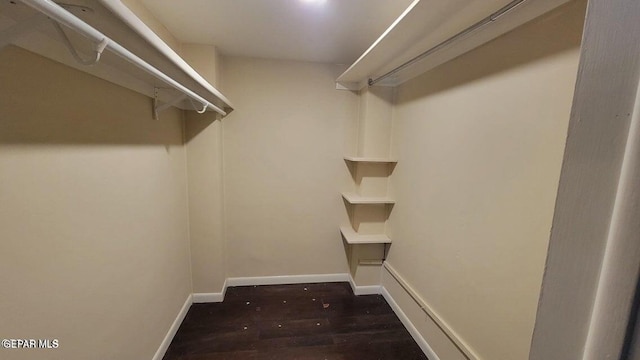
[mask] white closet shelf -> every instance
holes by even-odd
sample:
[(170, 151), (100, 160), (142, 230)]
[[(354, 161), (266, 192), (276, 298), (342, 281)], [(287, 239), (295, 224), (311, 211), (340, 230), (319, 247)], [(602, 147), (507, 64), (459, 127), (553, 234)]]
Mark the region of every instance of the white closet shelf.
[(362, 196), (358, 194), (345, 192), (346, 193), (342, 193), (342, 197), (348, 202), (355, 205), (364, 204), (394, 204), (396, 201), (388, 197)]
[[(442, 0), (436, 1), (414, 0), (409, 6), (391, 25), (337, 80), (337, 88), (344, 88), (352, 90), (360, 90), (369, 84), (369, 79), (375, 80), (401, 67), (398, 71), (379, 81), (377, 85), (396, 86), (431, 69), (473, 49), (569, 1), (570, 0), (471, 0), (454, 2)], [(514, 6), (503, 13), (495, 16), (500, 10), (509, 6)], [(473, 26), (482, 22), (488, 22), (478, 27)], [(402, 66), (410, 61), (410, 66)]]
[(341, 226), (340, 229), (342, 235), (345, 239), (348, 244), (388, 244), (392, 242), (390, 238), (384, 234), (360, 234), (353, 230), (353, 228), (349, 226)]
[(348, 156), (344, 156), (344, 159), (351, 162), (375, 163), (397, 163), (397, 160), (389, 158), (368, 157)]
[(168, 45), (163, 41), (128, 8), (119, 0), (70, 0), (60, 3), (49, 0), (24, 0), (12, 1), (0, 0), (0, 50), (9, 45), (14, 45), (153, 98), (157, 113), (171, 106), (201, 112), (212, 110), (224, 115), (233, 110), (230, 101), (191, 67)]

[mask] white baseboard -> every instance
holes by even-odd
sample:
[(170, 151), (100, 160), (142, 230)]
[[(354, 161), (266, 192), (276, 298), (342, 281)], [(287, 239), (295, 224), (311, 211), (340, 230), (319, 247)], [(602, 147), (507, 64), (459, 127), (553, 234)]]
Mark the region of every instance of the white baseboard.
[(365, 286), (356, 286), (354, 281), (351, 275), (347, 273), (340, 273), (336, 274), (301, 275), (281, 276), (253, 277), (244, 277), (228, 278), (226, 282), (225, 286), (243, 286), (266, 285), (292, 284), (307, 283), (340, 282), (349, 282), (355, 295), (360, 295), (381, 294), (381, 286), (377, 285)]
[(355, 285), (355, 281), (351, 275), (352, 274), (347, 274), (349, 275), (349, 279), (348, 280), (351, 286), (352, 290), (355, 295), (377, 295), (381, 294), (381, 290), (383, 288), (379, 285), (361, 286), (359, 286)]
[(228, 278), (226, 282), (226, 286), (242, 286), (265, 285), (297, 284), (302, 283), (342, 282), (349, 282), (349, 274), (345, 273), (339, 273), (337, 274), (328, 274), (306, 275), (273, 276), (259, 277), (242, 277)]
[(174, 337), (179, 328), (183, 321), (192, 303), (192, 295), (190, 294), (187, 298), (185, 302), (179, 312), (176, 318), (169, 329), (166, 335), (152, 359), (155, 360), (162, 360)]
[(386, 288), (381, 287), (381, 292), (383, 296), (392, 309), (416, 342), (430, 360), (440, 360), (436, 353), (435, 353), (431, 347), (407, 316), (402, 310), (397, 303), (393, 298)]
[(221, 293), (194, 293), (193, 296), (193, 303), (218, 303), (223, 301), (224, 299), (224, 293), (220, 292)]
[(349, 281), (349, 274), (337, 274), (298, 275), (282, 276), (250, 277), (245, 277), (227, 278), (223, 286), (222, 292), (218, 293), (193, 293), (193, 303), (210, 303), (223, 302), (228, 287), (233, 286), (275, 285), (288, 284), (311, 283), (336, 282), (342, 282)]
[(223, 287), (221, 292), (217, 293), (193, 293), (193, 303), (216, 303), (223, 302), (226, 292), (228, 280), (225, 280)]
[(369, 286), (352, 286), (353, 291), (355, 295), (377, 295), (381, 294), (381, 286), (377, 285), (373, 285)]

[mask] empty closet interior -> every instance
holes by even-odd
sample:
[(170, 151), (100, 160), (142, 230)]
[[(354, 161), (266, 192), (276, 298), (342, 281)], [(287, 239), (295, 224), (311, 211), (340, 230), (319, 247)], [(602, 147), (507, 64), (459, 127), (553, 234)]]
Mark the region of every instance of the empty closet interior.
[[(161, 359), (191, 303), (221, 302), (230, 286), (348, 281), (355, 295), (382, 294), (430, 360), (582, 359), (599, 333), (593, 331), (607, 258), (618, 185), (631, 155), (625, 149), (634, 127), (640, 45), (629, 34), (638, 33), (639, 4), (626, 0), (614, 5), (595, 0), (433, 0), (397, 1), (385, 15), (382, 28), (368, 34), (366, 46), (348, 54), (348, 62), (285, 57), (285, 49), (338, 40), (340, 28), (289, 45), (249, 22), (236, 24), (238, 33), (247, 32), (266, 48), (264, 56), (241, 53), (205, 37), (190, 40), (180, 26), (199, 24), (207, 13), (234, 14), (233, 1), (69, 0), (0, 0), (0, 336), (9, 339), (58, 339), (58, 349), (0, 349), (1, 359)], [(256, 8), (245, 17), (260, 17), (261, 7), (289, 6), (331, 17), (341, 1), (247, 1)], [(623, 350), (625, 325), (603, 349)], [(618, 298), (623, 309), (632, 309), (635, 284)], [(283, 10), (262, 15), (296, 16)], [(372, 2), (348, 0), (364, 8)]]

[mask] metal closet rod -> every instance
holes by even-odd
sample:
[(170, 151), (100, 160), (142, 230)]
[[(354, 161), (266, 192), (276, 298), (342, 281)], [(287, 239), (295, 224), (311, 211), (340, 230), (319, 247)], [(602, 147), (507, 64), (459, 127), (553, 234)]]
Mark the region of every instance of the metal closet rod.
[(96, 54), (102, 53), (102, 49), (107, 49), (113, 53), (126, 60), (142, 70), (165, 82), (186, 95), (190, 98), (199, 101), (204, 107), (203, 111), (209, 108), (224, 116), (226, 112), (176, 81), (140, 58), (72, 14), (51, 0), (20, 0), (21, 2), (42, 13), (53, 20), (70, 28), (78, 32), (92, 41), (96, 44)]
[(372, 86), (381, 81), (401, 71), (417, 62), (422, 60), (433, 53), (465, 36), (474, 31), (486, 25), (491, 23), (517, 6), (526, 1), (527, 0), (514, 0), (497, 11), (467, 28), (440, 43), (402, 64), (388, 72), (374, 79), (370, 78), (368, 80), (368, 85)]

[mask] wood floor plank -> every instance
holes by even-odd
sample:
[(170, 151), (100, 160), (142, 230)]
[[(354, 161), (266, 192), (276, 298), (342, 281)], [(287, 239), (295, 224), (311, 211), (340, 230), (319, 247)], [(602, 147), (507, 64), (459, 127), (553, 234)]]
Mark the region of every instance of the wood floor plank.
[(286, 285), (229, 287), (223, 303), (197, 304), (192, 305), (165, 355), (163, 360), (216, 360), (220, 359), (265, 360), (272, 359), (285, 360), (289, 359), (304, 360), (428, 360), (381, 295), (354, 296), (348, 283), (323, 283)]

